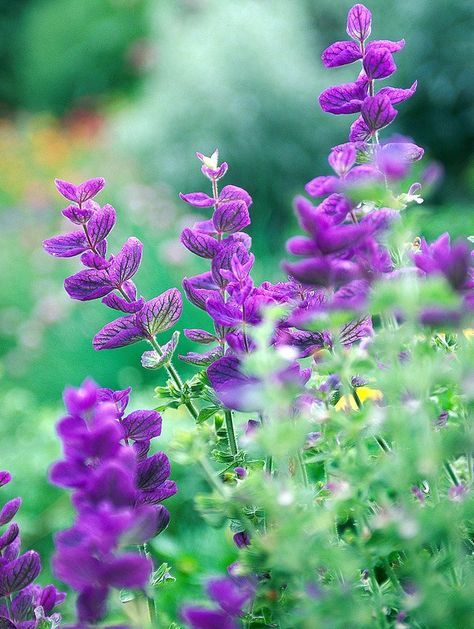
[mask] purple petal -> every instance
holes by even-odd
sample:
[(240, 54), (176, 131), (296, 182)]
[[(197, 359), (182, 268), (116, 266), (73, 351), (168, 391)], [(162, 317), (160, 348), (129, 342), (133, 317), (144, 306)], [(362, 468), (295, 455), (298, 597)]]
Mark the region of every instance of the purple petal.
[(355, 4), (349, 11), (347, 21), (347, 32), (350, 37), (361, 42), (365, 41), (371, 35), (371, 28), (372, 14), (363, 4)]
[(143, 306), (145, 302), (144, 298), (142, 297), (138, 300), (132, 301), (128, 301), (121, 296), (115, 293), (111, 293), (101, 300), (105, 305), (112, 309), (120, 311), (131, 314), (138, 312)]
[(226, 278), (221, 274), (221, 270), (230, 270), (233, 257), (236, 256), (239, 261), (244, 265), (249, 259), (249, 254), (245, 247), (240, 243), (232, 242), (226, 246), (224, 242), (222, 247), (218, 254), (212, 259), (211, 269), (212, 277), (217, 285), (221, 288), (224, 288), (228, 282)]
[(11, 482), (12, 478), (10, 472), (6, 471), (0, 471), (0, 487), (4, 486)]
[(375, 167), (369, 164), (362, 164), (352, 169), (344, 181), (345, 187), (347, 189), (353, 188), (359, 186), (367, 186), (382, 180), (382, 175)]
[(202, 173), (211, 180), (218, 180), (222, 178), (226, 173), (228, 169), (228, 164), (224, 161), (219, 167), (215, 168), (210, 168), (204, 164), (201, 168)]
[(375, 40), (369, 43), (366, 47), (366, 54), (370, 50), (382, 48), (389, 50), (392, 53), (397, 52), (404, 48), (406, 40), (402, 39), (396, 42), (388, 40)]
[(359, 45), (352, 41), (338, 41), (327, 48), (322, 54), (322, 60), (325, 67), (329, 68), (336, 67), (352, 63), (362, 58), (362, 54)]
[(87, 225), (88, 234), (92, 244), (95, 247), (106, 238), (114, 226), (116, 221), (116, 211), (111, 205), (107, 204), (94, 213)]
[(216, 295), (216, 297), (212, 297), (207, 301), (206, 306), (207, 311), (214, 321), (220, 325), (227, 327), (234, 327), (240, 325), (242, 322), (242, 310), (230, 303), (225, 303), (220, 295)]
[(370, 227), (361, 223), (356, 225), (346, 225), (334, 227), (320, 232), (317, 236), (317, 243), (319, 247), (324, 254), (336, 253), (355, 245), (365, 238), (370, 232)]
[(199, 343), (203, 344), (207, 344), (212, 343), (217, 341), (217, 337), (213, 334), (201, 329), (184, 329), (183, 331), (185, 336), (190, 340)]
[(328, 160), (330, 165), (339, 177), (344, 177), (352, 167), (356, 160), (356, 149), (354, 145), (349, 143), (333, 148), (328, 158)]
[(247, 191), (237, 186), (231, 185), (226, 185), (221, 191), (219, 195), (219, 203), (225, 203), (231, 201), (240, 200), (244, 202), (248, 208), (252, 205), (252, 199)]
[(18, 536), (19, 532), (19, 528), (16, 523), (12, 523), (2, 535), (0, 535), (0, 552), (6, 547), (10, 545)]
[(70, 221), (75, 224), (83, 224), (87, 223), (94, 213), (96, 211), (101, 208), (99, 205), (91, 201), (85, 203), (83, 207), (79, 207), (74, 205), (70, 205), (62, 210), (62, 214)]
[(57, 257), (61, 257), (63, 258), (76, 256), (86, 251), (89, 247), (87, 240), (83, 231), (77, 231), (70, 233), (56, 236), (43, 241), (43, 247), (48, 254)]
[(213, 215), (213, 223), (218, 233), (232, 233), (240, 231), (250, 224), (250, 218), (247, 206), (245, 202), (240, 200), (236, 200), (220, 204), (216, 209)]
[(335, 224), (343, 222), (351, 209), (351, 205), (348, 199), (344, 196), (340, 194), (332, 194), (320, 204), (317, 208), (319, 212), (331, 218)]
[(10, 522), (14, 518), (20, 507), (22, 503), (20, 496), (16, 498), (12, 499), (6, 503), (3, 507), (0, 512), (0, 527)]
[(237, 616), (241, 615), (244, 605), (250, 601), (252, 594), (249, 588), (245, 588), (239, 587), (237, 583), (230, 578), (223, 578), (221, 579), (212, 579), (208, 581), (206, 588), (209, 596), (225, 611), (232, 616)]
[(96, 299), (104, 296), (111, 292), (113, 288), (107, 272), (103, 270), (85, 269), (72, 276), (67, 277), (64, 283), (65, 289), (69, 296), (73, 299), (84, 301)]
[(155, 489), (148, 491), (140, 491), (138, 500), (140, 504), (158, 504), (172, 496), (177, 493), (177, 487), (175, 481), (166, 480), (160, 485)]
[(184, 621), (193, 629), (238, 629), (238, 625), (234, 621), (228, 614), (220, 610), (212, 610), (207, 608), (191, 607), (184, 607), (181, 611), (181, 615)]
[(385, 87), (379, 90), (378, 94), (381, 95), (388, 96), (392, 104), (396, 104), (404, 101), (413, 96), (416, 91), (417, 87), (417, 81), (415, 81), (410, 88), (406, 89), (389, 87)]
[(258, 392), (260, 385), (258, 379), (248, 376), (241, 371), (239, 360), (232, 356), (226, 356), (217, 360), (208, 368), (207, 373), (212, 386), (220, 400), (228, 407), (243, 411), (253, 411), (259, 409), (260, 399)]
[(34, 551), (28, 551), (4, 567), (0, 579), (0, 592), (2, 596), (7, 596), (30, 585), (39, 574), (41, 570), (41, 565), (39, 555)]
[(117, 286), (122, 286), (122, 284), (133, 277), (140, 267), (143, 248), (141, 241), (131, 236), (125, 243), (120, 251), (115, 257), (109, 269), (109, 276), (111, 281)]
[(286, 248), (289, 253), (293, 255), (300, 256), (307, 256), (316, 255), (318, 251), (317, 247), (313, 239), (302, 236), (294, 236), (289, 239), (286, 244)]
[(94, 178), (81, 183), (76, 189), (76, 194), (78, 198), (76, 199), (79, 203), (83, 203), (87, 201), (95, 196), (104, 188), (105, 184), (105, 180), (102, 178)]
[(305, 185), (305, 189), (307, 193), (311, 196), (316, 197), (324, 196), (338, 191), (339, 185), (339, 178), (332, 176), (319, 176), (309, 182)]
[(108, 587), (91, 586), (88, 582), (85, 587), (81, 588), (76, 604), (78, 617), (80, 624), (76, 625), (73, 629), (85, 629), (90, 627), (89, 623), (95, 624), (105, 617), (107, 610)]
[(392, 55), (388, 49), (384, 48), (372, 48), (367, 51), (364, 57), (363, 66), (366, 74), (369, 80), (378, 79), (382, 79), (392, 75), (396, 70), (397, 68)]
[(168, 458), (164, 452), (158, 452), (139, 464), (137, 471), (137, 485), (140, 490), (147, 491), (153, 491), (166, 480), (169, 478), (170, 472), (170, 464)]
[(217, 240), (208, 234), (187, 228), (182, 231), (180, 238), (181, 241), (188, 250), (201, 257), (211, 259), (216, 255), (220, 248), (220, 246)]
[(352, 142), (363, 142), (371, 138), (371, 131), (362, 117), (363, 116), (359, 116), (351, 126), (350, 131), (349, 140)]
[(361, 111), (363, 119), (370, 130), (374, 132), (387, 126), (395, 119), (397, 112), (393, 107), (388, 96), (381, 95), (377, 95), (372, 97), (368, 97), (364, 100)]
[(214, 362), (218, 359), (222, 357), (223, 351), (220, 346), (211, 349), (206, 352), (200, 353), (194, 352), (190, 352), (185, 355), (180, 355), (179, 358), (183, 362), (197, 366), (208, 366)]
[(123, 317), (105, 325), (94, 337), (93, 342), (93, 346), (95, 350), (111, 349), (125, 346), (134, 343), (143, 339), (144, 335), (143, 330), (137, 325), (135, 315)]
[(105, 568), (103, 572), (103, 577), (107, 583), (116, 588), (144, 588), (147, 584), (153, 568), (151, 561), (141, 556), (137, 553), (126, 553), (112, 560)]
[(187, 194), (179, 193), (179, 197), (184, 201), (189, 204), (196, 207), (201, 207), (201, 208), (214, 206), (216, 202), (215, 199), (202, 192), (196, 192)]
[(60, 194), (67, 199), (74, 202), (78, 202), (77, 187), (73, 184), (59, 179), (55, 179), (54, 182), (57, 189)]
[(162, 418), (160, 414), (153, 410), (137, 410), (124, 417), (121, 422), (124, 429), (124, 438), (138, 441), (149, 440), (160, 435), (162, 427)]
[(181, 295), (176, 288), (171, 288), (145, 304), (140, 312), (136, 316), (137, 324), (141, 327), (145, 334), (151, 337), (170, 328), (177, 322), (181, 315), (182, 309), (182, 300)]
[(362, 102), (368, 94), (368, 81), (365, 76), (354, 83), (349, 83), (331, 87), (323, 91), (319, 98), (320, 105), (323, 111), (337, 115), (342, 114), (348, 114), (360, 112)]

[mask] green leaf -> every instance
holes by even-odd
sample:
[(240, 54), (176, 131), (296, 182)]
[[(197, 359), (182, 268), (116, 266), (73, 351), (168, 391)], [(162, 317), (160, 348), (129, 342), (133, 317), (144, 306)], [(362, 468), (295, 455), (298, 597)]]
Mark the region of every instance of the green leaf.
[(220, 412), (220, 408), (215, 406), (211, 406), (213, 407), (207, 407), (200, 410), (198, 417), (196, 421), (199, 424), (214, 416), (219, 410)]

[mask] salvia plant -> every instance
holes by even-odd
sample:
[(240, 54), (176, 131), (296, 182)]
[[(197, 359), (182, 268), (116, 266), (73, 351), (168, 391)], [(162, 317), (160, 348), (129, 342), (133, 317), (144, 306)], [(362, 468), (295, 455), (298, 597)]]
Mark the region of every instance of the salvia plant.
[[(348, 12), (347, 39), (332, 44), (321, 55), (327, 69), (356, 63), (353, 82), (330, 87), (319, 96), (320, 108), (333, 115), (354, 115), (347, 140), (332, 149), (327, 160), (332, 173), (314, 177), (294, 203), (302, 234), (289, 239), (280, 283), (255, 283), (251, 273), (255, 262), (247, 232), (253, 200), (247, 191), (223, 180), (229, 168), (216, 151), (209, 156), (197, 152), (207, 189), (179, 195), (204, 219), (182, 230), (181, 243), (203, 261), (202, 273), (182, 280), (186, 299), (209, 316), (206, 328), (184, 329), (185, 336), (197, 346), (185, 355), (176, 355), (180, 332), (163, 335), (180, 320), (182, 293), (175, 287), (149, 299), (141, 295), (133, 279), (141, 263), (143, 243), (131, 236), (115, 254), (108, 251), (108, 239), (117, 218), (113, 206), (95, 201), (105, 184), (101, 177), (76, 185), (56, 179), (57, 190), (70, 203), (62, 212), (76, 230), (45, 240), (45, 252), (57, 257), (79, 257), (83, 268), (64, 280), (70, 298), (81, 301), (100, 300), (115, 316), (92, 340), (95, 350), (106, 350), (144, 341), (143, 368), (165, 372), (168, 378), (158, 384), (156, 410), (126, 411), (131, 389), (112, 391), (87, 380), (77, 389), (67, 387), (64, 397), (67, 413), (56, 428), (63, 445), (63, 458), (51, 467), (50, 482), (70, 490), (75, 516), (71, 528), (56, 534), (53, 572), (77, 594), (75, 627), (84, 629), (107, 623), (108, 598), (115, 587), (124, 599), (146, 602), (150, 626), (198, 629), (356, 627), (470, 627), (474, 612), (474, 525), (473, 474), (474, 346), (473, 342), (474, 268), (469, 238), (451, 243), (448, 233), (429, 244), (413, 230), (410, 209), (422, 202), (422, 183), (409, 181), (412, 166), (425, 152), (409, 138), (386, 135), (400, 105), (416, 93), (416, 80), (410, 88), (378, 86), (397, 71), (394, 56), (404, 48), (404, 41), (371, 40), (372, 13), (359, 3)], [(148, 544), (168, 526), (169, 514), (163, 502), (176, 492), (167, 455), (151, 446), (171, 408), (190, 414), (196, 428), (175, 434), (174, 457), (205, 478), (208, 490), (196, 498), (196, 507), (218, 536), (229, 526), (235, 543), (235, 560), (224, 574), (202, 575), (203, 593), (201, 601), (182, 601), (179, 615), (170, 626), (161, 611), (157, 583), (166, 583), (168, 566), (153, 566)], [(31, 584), (41, 570), (35, 551), (19, 555), (18, 527), (11, 523), (0, 538), (0, 628), (59, 627), (61, 620), (54, 607), (65, 598), (52, 585), (44, 588)], [(0, 525), (8, 525), (20, 504), (14, 498), (0, 512)], [(176, 368), (180, 361), (197, 369), (194, 376), (184, 381)]]

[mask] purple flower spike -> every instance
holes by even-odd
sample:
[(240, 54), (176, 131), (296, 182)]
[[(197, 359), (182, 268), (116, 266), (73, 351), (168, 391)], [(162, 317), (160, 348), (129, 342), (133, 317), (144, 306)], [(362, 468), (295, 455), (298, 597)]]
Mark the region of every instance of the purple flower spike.
[(347, 32), (349, 36), (360, 42), (364, 41), (370, 36), (371, 30), (372, 13), (362, 4), (355, 4), (349, 11), (347, 21)]
[(369, 80), (386, 78), (392, 75), (396, 70), (396, 66), (391, 53), (387, 48), (370, 48), (364, 57), (363, 66), (366, 74)]
[(322, 60), (325, 67), (330, 68), (337, 67), (352, 63), (362, 58), (362, 53), (358, 44), (351, 41), (339, 41), (328, 47), (322, 54)]
[(97, 195), (102, 190), (105, 185), (105, 180), (102, 178), (95, 178), (86, 181), (76, 186), (74, 184), (59, 179), (55, 179), (55, 184), (59, 193), (66, 198), (71, 201), (81, 204)]
[(388, 96), (377, 95), (373, 97), (368, 97), (364, 100), (361, 111), (363, 119), (369, 129), (374, 132), (387, 126), (395, 119), (397, 112), (393, 107)]

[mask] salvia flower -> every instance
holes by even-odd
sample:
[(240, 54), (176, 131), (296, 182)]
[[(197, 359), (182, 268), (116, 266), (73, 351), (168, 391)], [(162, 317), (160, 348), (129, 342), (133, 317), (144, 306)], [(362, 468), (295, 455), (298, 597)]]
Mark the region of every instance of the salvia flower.
[(79, 257), (85, 268), (65, 280), (65, 290), (72, 299), (83, 301), (99, 299), (108, 307), (125, 315), (106, 325), (94, 338), (93, 345), (96, 350), (119, 348), (145, 339), (155, 345), (155, 335), (167, 330), (175, 324), (181, 315), (182, 301), (179, 290), (172, 288), (149, 301), (138, 295), (133, 278), (141, 266), (143, 246), (139, 239), (130, 236), (116, 255), (107, 255), (107, 238), (116, 223), (116, 210), (110, 205), (100, 206), (91, 199), (106, 185), (104, 179), (98, 178), (83, 183), (78, 186), (56, 179), (56, 185), (59, 192), (74, 204), (64, 209), (62, 213), (73, 223), (82, 226), (79, 230), (45, 240), (43, 246), (46, 252), (55, 257)]
[(139, 410), (125, 415), (131, 389), (114, 391), (97, 387), (90, 379), (78, 389), (66, 388), (64, 398), (68, 414), (58, 423), (57, 430), (63, 444), (64, 458), (51, 467), (50, 478), (52, 483), (73, 490), (72, 501), (77, 513), (73, 527), (56, 535), (56, 552), (53, 559), (53, 568), (58, 577), (78, 592), (77, 617), (82, 626), (96, 623), (105, 617), (110, 588), (145, 588), (153, 568), (150, 560), (136, 552), (125, 550), (130, 546), (144, 543), (165, 529), (169, 521), (169, 513), (161, 503), (176, 492), (176, 484), (169, 480), (170, 468), (168, 459), (162, 451), (147, 457), (151, 439), (161, 434), (161, 417), (158, 412)]
[[(21, 544), (19, 526), (13, 521), (21, 505), (21, 498), (14, 498), (5, 503), (0, 511), (0, 526), (3, 530), (0, 535), (0, 627), (7, 629), (35, 629), (40, 626), (40, 621), (45, 620), (41, 627), (58, 627), (60, 622), (60, 616), (54, 609), (65, 600), (66, 595), (56, 589), (54, 585), (42, 587), (33, 583), (41, 571), (41, 564), (39, 555), (34, 550), (20, 554)], [(6, 471), (0, 471), (0, 486), (4, 486), (11, 481), (11, 475)]]

